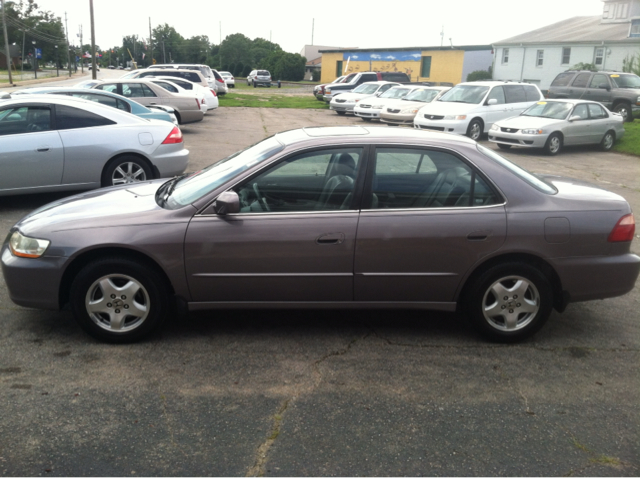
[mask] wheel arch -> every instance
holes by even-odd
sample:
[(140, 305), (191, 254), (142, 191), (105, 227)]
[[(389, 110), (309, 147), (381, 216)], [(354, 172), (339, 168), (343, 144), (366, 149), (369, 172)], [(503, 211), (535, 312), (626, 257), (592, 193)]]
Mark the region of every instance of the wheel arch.
[(127, 259), (139, 262), (152, 269), (166, 284), (172, 295), (175, 294), (175, 290), (169, 278), (165, 272), (156, 261), (144, 253), (134, 250), (122, 247), (106, 247), (86, 251), (75, 257), (66, 268), (60, 282), (60, 287), (58, 295), (58, 300), (60, 308), (64, 307), (69, 301), (70, 297), (71, 285), (74, 279), (81, 270), (88, 264), (97, 259), (102, 259), (110, 257)]
[(536, 268), (541, 271), (550, 283), (553, 295), (553, 306), (559, 313), (565, 309), (569, 299), (563, 290), (561, 281), (559, 276), (555, 270), (548, 262), (541, 258), (532, 254), (522, 253), (509, 253), (492, 257), (477, 266), (467, 277), (457, 297), (457, 311), (462, 312), (473, 284), (481, 275), (491, 268), (502, 263), (511, 262), (518, 262), (526, 264)]

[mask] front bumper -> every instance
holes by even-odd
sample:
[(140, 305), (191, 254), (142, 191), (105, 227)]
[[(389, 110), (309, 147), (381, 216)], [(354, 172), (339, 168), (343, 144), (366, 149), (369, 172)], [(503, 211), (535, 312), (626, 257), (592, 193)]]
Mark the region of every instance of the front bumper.
[(538, 148), (542, 148), (544, 147), (549, 136), (549, 134), (535, 134), (509, 133), (498, 130), (490, 130), (488, 137), (490, 142), (501, 144), (521, 147)]
[(423, 115), (417, 114), (414, 119), (414, 127), (418, 129), (423, 129), (453, 133), (463, 135), (467, 134), (468, 125), (468, 121), (464, 120), (426, 120)]
[(380, 119), (380, 114), (381, 116), (382, 109), (365, 108), (354, 108), (354, 115), (357, 116), (364, 118), (376, 119)]
[(330, 103), (330, 109), (337, 112), (346, 112), (353, 113), (353, 112), (355, 105), (354, 103), (337, 103), (334, 101)]
[(382, 122), (390, 124), (403, 125), (413, 125), (415, 116), (415, 114), (402, 114), (382, 113), (380, 116), (381, 123)]

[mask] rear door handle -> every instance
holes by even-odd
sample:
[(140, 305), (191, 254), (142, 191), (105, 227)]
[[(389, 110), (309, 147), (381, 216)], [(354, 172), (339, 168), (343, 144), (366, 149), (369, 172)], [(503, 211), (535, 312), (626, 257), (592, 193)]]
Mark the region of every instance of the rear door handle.
[(316, 243), (320, 245), (340, 244), (344, 241), (345, 237), (344, 233), (328, 233), (320, 236), (316, 239)]
[(37, 152), (46, 152), (50, 150), (51, 148), (48, 146), (41, 146), (36, 149)]
[(473, 232), (472, 232), (467, 235), (467, 239), (470, 241), (483, 241), (485, 240), (490, 236), (492, 231), (475, 231)]

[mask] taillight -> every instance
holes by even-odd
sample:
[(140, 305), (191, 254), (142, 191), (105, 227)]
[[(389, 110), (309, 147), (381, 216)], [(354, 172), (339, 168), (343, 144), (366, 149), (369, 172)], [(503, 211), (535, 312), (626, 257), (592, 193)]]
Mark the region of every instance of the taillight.
[(178, 127), (174, 127), (167, 137), (166, 138), (162, 143), (163, 144), (171, 144), (182, 143), (183, 141), (183, 136), (181, 131)]
[(217, 95), (215, 91), (216, 90), (211, 89), (210, 90), (214, 97), (218, 96)]
[(220, 79), (218, 79), (216, 80), (222, 83), (224, 83), (224, 80)]
[(614, 227), (610, 234), (608, 238), (608, 242), (629, 242), (633, 240), (635, 232), (635, 222), (633, 214), (629, 214), (622, 217), (617, 223)]

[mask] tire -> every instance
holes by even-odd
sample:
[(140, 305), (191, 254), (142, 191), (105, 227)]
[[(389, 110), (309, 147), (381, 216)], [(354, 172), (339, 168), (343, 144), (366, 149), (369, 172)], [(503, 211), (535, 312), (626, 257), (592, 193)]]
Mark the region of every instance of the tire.
[(559, 133), (552, 133), (549, 137), (544, 147), (545, 154), (552, 156), (558, 154), (562, 149), (563, 144), (562, 137)]
[(361, 119), (366, 122), (368, 122), (372, 121), (372, 118), (366, 118), (362, 117)]
[(498, 143), (497, 144), (500, 149), (507, 150), (511, 148), (511, 145), (504, 144)]
[(257, 86), (255, 80), (253, 83), (253, 87), (256, 88)]
[(614, 112), (621, 114), (625, 122), (630, 122), (634, 121), (633, 113), (631, 105), (627, 103), (622, 102), (617, 104), (614, 108)]
[(387, 123), (386, 122), (387, 126), (396, 127), (400, 125), (392, 123), (391, 123)]
[(482, 274), (472, 283), (466, 302), (468, 316), (474, 326), (489, 340), (500, 342), (513, 342), (525, 339), (536, 333), (547, 321), (552, 311), (553, 295), (549, 281), (538, 269), (528, 264), (519, 262), (509, 262), (494, 266)]
[(347, 113), (344, 111), (337, 111), (335, 112), (339, 115), (344, 115)]
[(147, 336), (164, 321), (170, 309), (170, 290), (158, 273), (140, 262), (125, 258), (111, 257), (91, 262), (82, 269), (75, 278), (71, 286), (70, 297), (71, 306), (75, 319), (83, 330), (98, 340), (114, 343), (126, 343), (139, 340)]
[(103, 187), (139, 182), (153, 179), (152, 171), (149, 165), (143, 160), (134, 156), (126, 155), (117, 158), (108, 164), (103, 173), (101, 183)]
[(611, 150), (612, 149), (615, 142), (615, 133), (612, 131), (607, 131), (604, 136), (600, 144), (601, 149), (606, 152)]
[(478, 119), (473, 119), (470, 123), (468, 127), (466, 135), (473, 140), (478, 141), (481, 137), (483, 133), (483, 126), (482, 121)]

